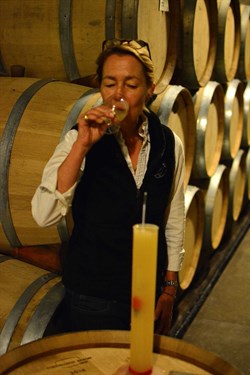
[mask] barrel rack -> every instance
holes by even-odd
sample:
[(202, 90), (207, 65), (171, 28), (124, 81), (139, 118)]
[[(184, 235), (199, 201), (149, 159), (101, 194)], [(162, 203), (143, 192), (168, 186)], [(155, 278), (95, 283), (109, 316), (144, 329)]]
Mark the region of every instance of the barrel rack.
[(234, 223), (226, 238), (223, 239), (221, 244), (211, 258), (209, 263), (209, 267), (207, 273), (201, 273), (195, 276), (193, 283), (177, 302), (174, 314), (174, 321), (171, 329), (169, 333), (169, 336), (177, 338), (182, 338), (188, 328), (204, 303), (215, 285), (219, 279), (223, 271), (237, 250), (237, 248), (250, 226), (250, 204), (249, 202), (242, 212), (237, 222)]

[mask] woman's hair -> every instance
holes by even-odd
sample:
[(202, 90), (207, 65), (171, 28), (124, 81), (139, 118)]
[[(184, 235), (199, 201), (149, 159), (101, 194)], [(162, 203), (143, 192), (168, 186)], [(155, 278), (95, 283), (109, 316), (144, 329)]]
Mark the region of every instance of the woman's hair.
[(147, 85), (150, 86), (154, 83), (154, 70), (149, 48), (148, 44), (143, 41), (139, 40), (138, 41), (132, 40), (128, 40), (110, 39), (112, 40), (107, 40), (103, 42), (103, 49), (101, 53), (98, 57), (96, 61), (97, 67), (96, 73), (97, 77), (96, 77), (99, 84), (101, 83), (102, 79), (103, 67), (105, 62), (108, 57), (114, 54), (123, 55), (131, 55), (137, 58), (142, 64), (146, 80)]

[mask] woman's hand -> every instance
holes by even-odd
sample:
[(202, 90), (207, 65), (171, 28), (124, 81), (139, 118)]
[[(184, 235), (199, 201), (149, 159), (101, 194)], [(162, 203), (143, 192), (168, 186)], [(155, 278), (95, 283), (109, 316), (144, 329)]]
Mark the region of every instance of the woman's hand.
[(91, 108), (88, 112), (80, 115), (78, 119), (78, 135), (77, 142), (81, 144), (85, 149), (90, 149), (93, 145), (95, 143), (103, 136), (107, 128), (114, 118), (115, 116), (114, 112), (107, 106), (102, 105), (100, 106)]
[(161, 294), (157, 302), (156, 308), (155, 311), (155, 318), (156, 326), (155, 333), (159, 334), (166, 335), (170, 328), (172, 319), (174, 302), (174, 296), (163, 293), (164, 294)]
[(90, 149), (104, 134), (109, 124), (114, 118), (114, 114), (109, 107), (103, 105), (98, 107), (92, 108), (86, 113), (79, 116), (78, 121), (78, 136), (65, 160), (58, 169), (57, 190), (62, 194), (72, 187), (77, 180), (79, 175), (80, 168), (82, 164), (83, 160)]

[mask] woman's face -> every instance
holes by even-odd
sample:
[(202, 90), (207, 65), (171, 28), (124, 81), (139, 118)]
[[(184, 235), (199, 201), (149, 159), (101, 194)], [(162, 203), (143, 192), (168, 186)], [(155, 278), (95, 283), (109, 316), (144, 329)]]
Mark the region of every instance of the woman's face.
[(124, 122), (125, 123), (136, 125), (138, 118), (142, 112), (146, 102), (153, 93), (154, 85), (148, 87), (147, 84), (142, 64), (134, 57), (130, 55), (119, 55), (115, 54), (108, 57), (104, 64), (103, 69), (102, 80), (100, 88), (101, 93), (104, 100), (108, 98), (110, 95), (114, 95), (118, 98), (123, 97), (129, 104), (129, 112)]

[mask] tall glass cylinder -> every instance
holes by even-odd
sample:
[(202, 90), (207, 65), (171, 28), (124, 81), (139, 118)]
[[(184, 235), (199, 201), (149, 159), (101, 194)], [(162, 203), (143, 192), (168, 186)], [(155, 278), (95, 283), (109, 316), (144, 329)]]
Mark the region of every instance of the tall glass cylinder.
[(156, 284), (157, 253), (158, 245), (158, 226), (151, 224), (138, 224), (133, 226), (133, 253), (132, 276), (132, 297), (131, 320), (131, 337), (130, 360), (130, 372), (133, 374), (150, 374), (152, 370), (153, 343), (154, 329), (155, 296)]

